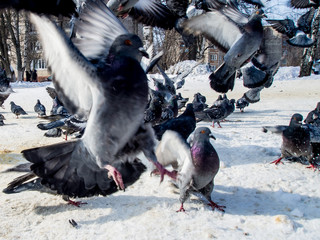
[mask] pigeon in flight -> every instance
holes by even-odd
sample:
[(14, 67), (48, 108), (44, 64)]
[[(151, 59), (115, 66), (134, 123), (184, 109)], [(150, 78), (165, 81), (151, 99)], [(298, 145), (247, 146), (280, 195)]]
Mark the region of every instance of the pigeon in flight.
[(213, 202), (211, 198), (211, 194), (214, 186), (214, 179), (219, 169), (219, 157), (216, 151), (210, 142), (210, 138), (216, 139), (215, 138), (207, 127), (199, 127), (195, 130), (191, 147), (184, 140), (177, 132), (169, 130), (164, 134), (156, 150), (156, 154), (159, 162), (165, 166), (171, 165), (177, 172), (177, 182), (180, 192), (180, 198), (181, 206), (178, 211), (185, 211), (183, 204), (189, 197), (190, 193), (197, 192), (204, 196), (210, 206), (214, 209), (216, 208), (224, 212), (224, 206), (220, 206)]
[(81, 119), (87, 119), (86, 130), (80, 140), (29, 149), (22, 151), (23, 156), (32, 163), (31, 170), (40, 178), (42, 183), (61, 194), (73, 197), (82, 196), (90, 196), (108, 191), (111, 185), (107, 175), (112, 177), (118, 187), (124, 189), (126, 183), (122, 174), (116, 167), (122, 161), (130, 162), (142, 151), (148, 159), (152, 161), (160, 171), (162, 182), (164, 174), (171, 175), (157, 161), (154, 151), (155, 138), (151, 126), (143, 122), (144, 111), (148, 100), (148, 79), (140, 64), (141, 57), (146, 55), (141, 39), (136, 35), (130, 34), (103, 2), (99, 0), (87, 0), (85, 5), (75, 23), (76, 37), (71, 40), (60, 28), (45, 15), (30, 14), (31, 20), (37, 31), (44, 50), (44, 54), (54, 76), (53, 81), (58, 97), (71, 114), (75, 114)]
[(215, 91), (223, 93), (233, 89), (236, 70), (243, 66), (246, 62), (250, 61), (252, 57), (258, 50), (261, 44), (263, 37), (263, 28), (261, 20), (265, 16), (263, 10), (261, 9), (256, 10), (249, 18), (243, 14), (235, 7), (227, 5), (223, 5), (218, 9), (212, 9), (205, 13), (187, 20), (183, 25), (186, 32), (196, 34), (201, 34), (226, 53), (224, 57), (224, 62), (209, 77), (211, 86)]

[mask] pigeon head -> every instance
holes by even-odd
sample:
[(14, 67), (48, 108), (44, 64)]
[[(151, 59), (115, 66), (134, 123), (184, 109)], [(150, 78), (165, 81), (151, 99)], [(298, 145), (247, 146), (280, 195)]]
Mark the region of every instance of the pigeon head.
[(143, 49), (143, 44), (141, 40), (137, 35), (133, 34), (122, 34), (116, 38), (111, 47), (109, 53), (109, 55), (116, 56), (124, 56), (132, 58), (140, 62), (143, 56), (149, 58), (148, 54), (144, 48)]
[(12, 101), (11, 100), (10, 105), (14, 105), (16, 104)]
[(290, 127), (300, 127), (302, 124), (303, 116), (300, 114), (297, 113), (293, 115), (292, 116), (290, 123)]
[(216, 140), (216, 139), (212, 133), (211, 132), (209, 128), (205, 127), (198, 127), (195, 131), (194, 135), (194, 139), (196, 139), (207, 138), (207, 139), (211, 138), (215, 140)]

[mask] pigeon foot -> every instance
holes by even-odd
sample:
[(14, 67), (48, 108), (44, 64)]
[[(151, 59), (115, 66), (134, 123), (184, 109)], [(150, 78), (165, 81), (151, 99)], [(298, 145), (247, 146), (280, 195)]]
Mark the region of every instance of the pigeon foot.
[(280, 158), (276, 160), (271, 162), (270, 164), (275, 164), (276, 165), (280, 163), (284, 164), (282, 163), (284, 162), (281, 162), (282, 157), (280, 157)]
[(76, 201), (68, 200), (68, 205), (72, 205), (78, 207), (82, 206), (80, 205), (88, 204), (86, 202)]
[(314, 164), (311, 163), (310, 165), (305, 168), (312, 168), (314, 171), (319, 170), (318, 166)]
[(171, 172), (164, 168), (160, 163), (156, 162), (154, 162), (154, 166), (155, 165), (157, 169), (151, 172), (152, 175), (152, 173), (157, 174), (161, 175), (160, 176), (160, 184), (163, 181), (164, 177), (164, 175), (166, 175), (175, 180), (176, 180), (177, 176), (177, 171), (173, 171)]
[(125, 188), (122, 177), (121, 173), (115, 168), (114, 167), (110, 165), (106, 165), (105, 169), (106, 168), (109, 172), (108, 173), (108, 177), (110, 178), (112, 177), (116, 184), (118, 188), (121, 188), (119, 189), (124, 190)]
[(211, 200), (210, 199), (208, 206), (210, 206), (212, 209), (213, 210), (217, 209), (223, 212), (225, 212), (224, 208), (226, 208), (226, 206), (219, 205), (214, 202)]
[(183, 205), (182, 203), (179, 209), (180, 210), (175, 211), (178, 212), (185, 212), (185, 210), (183, 206)]

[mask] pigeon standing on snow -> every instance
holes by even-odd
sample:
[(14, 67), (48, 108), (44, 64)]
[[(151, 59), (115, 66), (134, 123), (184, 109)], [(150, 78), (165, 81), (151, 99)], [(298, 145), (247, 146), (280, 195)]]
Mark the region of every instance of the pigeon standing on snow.
[(44, 105), (42, 104), (41, 103), (39, 99), (38, 98), (36, 105), (34, 106), (34, 110), (38, 115), (39, 116), (45, 116), (46, 114), (46, 109)]
[(10, 102), (11, 108), (11, 112), (15, 114), (17, 119), (19, 116), (20, 115), (27, 115), (27, 114), (23, 108), (21, 106), (17, 105), (12, 101)]
[(128, 172), (120, 163), (133, 161), (141, 151), (154, 163), (161, 173), (161, 182), (165, 174), (171, 174), (158, 163), (153, 149), (155, 145), (153, 132), (151, 126), (143, 123), (144, 112), (148, 99), (148, 79), (140, 64), (140, 59), (146, 54), (141, 39), (136, 35), (130, 34), (122, 24), (105, 5), (101, 0), (87, 0), (84, 8), (75, 24), (76, 33), (79, 38), (75, 38), (71, 41), (67, 35), (47, 17), (42, 15), (30, 14), (31, 20), (36, 28), (43, 47), (45, 56), (54, 76), (53, 82), (59, 98), (68, 109), (71, 114), (75, 114), (82, 119), (87, 119), (86, 129), (82, 138), (76, 141), (60, 143), (26, 150), (22, 151), (23, 156), (32, 163), (31, 170), (41, 179), (41, 183), (63, 195), (72, 197), (80, 196), (107, 195), (113, 180), (119, 188), (124, 189), (126, 185), (125, 179), (132, 174), (140, 174), (144, 171), (137, 169)]
[(161, 163), (165, 166), (172, 165), (177, 172), (177, 182), (180, 192), (180, 198), (181, 206), (178, 211), (185, 211), (183, 205), (191, 193), (195, 192), (199, 193), (205, 197), (213, 209), (216, 208), (224, 212), (224, 206), (220, 206), (213, 202), (211, 198), (211, 194), (214, 186), (214, 179), (219, 169), (219, 157), (216, 151), (210, 142), (210, 138), (215, 139), (210, 130), (206, 127), (200, 127), (195, 130), (191, 148), (189, 146), (180, 135), (173, 131), (167, 131), (163, 136), (156, 150), (157, 157), (160, 163)]
[(278, 164), (281, 162), (281, 159), (286, 158), (290, 160), (290, 158), (295, 160), (298, 158), (306, 158), (310, 164), (310, 168), (311, 167), (315, 169), (316, 167), (314, 162), (312, 144), (311, 146), (310, 131), (307, 129), (302, 127), (302, 123), (303, 117), (301, 114), (295, 113), (291, 118), (289, 126), (284, 129), (282, 134), (281, 157), (271, 163)]

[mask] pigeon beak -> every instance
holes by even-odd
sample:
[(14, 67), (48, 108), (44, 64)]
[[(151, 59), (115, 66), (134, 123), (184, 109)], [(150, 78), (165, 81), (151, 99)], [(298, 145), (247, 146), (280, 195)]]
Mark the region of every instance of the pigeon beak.
[(212, 133), (208, 135), (210, 136), (209, 137), (215, 140), (216, 140), (216, 139)]
[(143, 56), (147, 58), (149, 58), (149, 55), (143, 47), (140, 47), (139, 50), (142, 55)]

